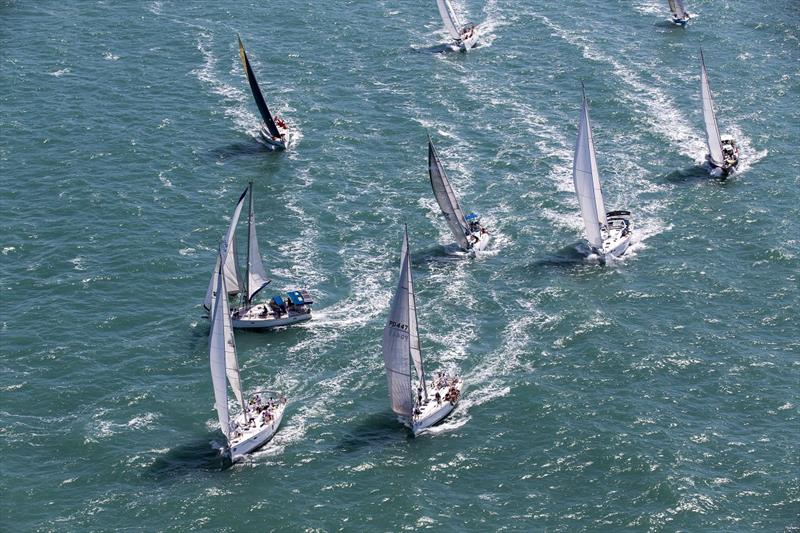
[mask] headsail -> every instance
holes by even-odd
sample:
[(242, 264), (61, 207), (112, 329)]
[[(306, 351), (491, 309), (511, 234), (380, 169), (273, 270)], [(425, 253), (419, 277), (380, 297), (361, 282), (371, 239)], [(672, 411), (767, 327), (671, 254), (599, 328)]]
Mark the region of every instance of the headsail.
[[(410, 263), (406, 233), (404, 237), (399, 280), (392, 302), (383, 335), (382, 346), (384, 360), (387, 376), (391, 408), (395, 413), (405, 416), (411, 416), (413, 407), (411, 384), (410, 360), (413, 350), (419, 357), (419, 340), (416, 334), (416, 310), (412, 311), (413, 294), (411, 290)], [(411, 323), (414, 319), (414, 326), (412, 330)], [(412, 341), (412, 331), (415, 337)]]
[(702, 50), (701, 51), (701, 93), (703, 109), (703, 116), (705, 125), (708, 149), (713, 164), (719, 167), (723, 165), (724, 159), (718, 126), (714, 111), (713, 100), (710, 88)]
[[(239, 293), (241, 289), (241, 285), (236, 258), (234, 239), (236, 229), (243, 205), (248, 189), (245, 189), (238, 201), (232, 218), (224, 240), (227, 250), (231, 250), (226, 255), (224, 272), (226, 280), (226, 286), (229, 294), (235, 294)], [(211, 304), (215, 283), (216, 272), (219, 266), (219, 256), (218, 256), (216, 265), (207, 289), (204, 301), (204, 307), (210, 311), (212, 310)]]
[(407, 289), (409, 316), (408, 322), (409, 328), (409, 346), (411, 358), (417, 375), (417, 380), (424, 392), (424, 398), (427, 399), (427, 394), (418, 330), (418, 325), (416, 307), (415, 292), (413, 286), (413, 278), (411, 268), (411, 260), (409, 250), (408, 233), (407, 226), (404, 230), (404, 239), (401, 254), (404, 258), (404, 265), (407, 270)]
[(669, 4), (671, 11), (676, 18), (681, 20), (686, 18), (686, 12), (682, 0), (669, 0)]
[(428, 159), (430, 179), (434, 194), (445, 218), (459, 246), (464, 249), (468, 248), (467, 236), (469, 233), (464, 214), (459, 204), (458, 199), (451, 185), (431, 139), (429, 137), (429, 150)]
[(449, 0), (437, 0), (437, 6), (446, 29), (453, 39), (459, 40), (461, 37), (461, 29), (462, 25), (452, 7)]
[(250, 195), (248, 221), (248, 242), (247, 265), (247, 303), (250, 303), (258, 292), (264, 288), (270, 281), (267, 276), (261, 257), (257, 239), (253, 205), (253, 185), (251, 181), (249, 187)]
[(249, 62), (242, 42), (239, 36), (237, 35), (240, 56), (243, 64), (252, 93), (264, 121), (270, 134), (274, 137), (281, 137), (279, 132), (260, 89), (254, 73)]
[(601, 226), (606, 224), (606, 215), (603, 201), (590, 124), (587, 101), (584, 93), (582, 100), (582, 106), (578, 133), (573, 164), (573, 180), (587, 234), (587, 238), (591, 246), (598, 249), (602, 247)]
[[(244, 404), (241, 390), (238, 365), (230, 315), (228, 309), (228, 302), (223, 269), (218, 267), (216, 274), (215, 295), (213, 305), (212, 323), (209, 340), (210, 363), (215, 399), (215, 404), (221, 429), (228, 438), (230, 431), (229, 413), (227, 398), (226, 377), (240, 406), (244, 409)], [(227, 254), (227, 247), (223, 241), (220, 247), (220, 263), (224, 261)]]

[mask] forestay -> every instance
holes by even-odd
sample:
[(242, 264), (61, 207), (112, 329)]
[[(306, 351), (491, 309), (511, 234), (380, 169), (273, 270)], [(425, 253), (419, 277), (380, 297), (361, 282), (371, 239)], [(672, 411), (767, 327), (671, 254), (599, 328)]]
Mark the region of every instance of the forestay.
[(676, 18), (681, 20), (686, 18), (686, 12), (682, 0), (669, 0), (669, 5), (672, 12), (676, 17)]
[[(226, 254), (224, 273), (228, 294), (238, 294), (241, 289), (241, 284), (239, 276), (234, 242), (235, 232), (243, 206), (245, 196), (248, 191), (247, 187), (238, 200), (235, 210), (225, 237), (223, 242), (227, 250), (232, 252)], [(207, 290), (204, 301), (204, 307), (210, 311), (214, 289), (216, 273), (219, 267), (219, 255)]]
[(464, 249), (468, 248), (467, 236), (470, 231), (466, 225), (465, 218), (457, 197), (451, 185), (433, 144), (429, 137), (429, 174), (433, 192), (451, 231), (460, 247)]
[(242, 61), (253, 96), (259, 109), (261, 115), (267, 127), (270, 134), (274, 137), (281, 137), (279, 132), (260, 89), (254, 73), (249, 62), (241, 40), (237, 35), (240, 56)]
[(422, 365), (417, 328), (415, 304), (408, 246), (408, 239), (406, 230), (402, 247), (400, 275), (388, 318), (384, 330), (382, 344), (384, 361), (386, 369), (391, 407), (395, 413), (405, 416), (411, 416), (413, 407), (410, 366), (412, 358), (419, 378), (422, 378)]
[(595, 153), (588, 110), (587, 100), (584, 93), (582, 100), (582, 106), (573, 165), (573, 180), (586, 230), (588, 242), (591, 246), (598, 249), (602, 248), (601, 226), (607, 223)]
[(713, 100), (710, 88), (702, 50), (701, 51), (701, 93), (703, 109), (703, 115), (709, 152), (713, 164), (717, 166), (722, 166), (724, 160), (719, 130), (714, 111)]
[(449, 1), (450, 0), (437, 0), (437, 6), (446, 29), (450, 34), (453, 39), (460, 39), (461, 35), (460, 31), (462, 26)]
[(249, 185), (250, 197), (249, 202), (248, 225), (248, 242), (247, 265), (247, 303), (250, 303), (258, 292), (262, 289), (270, 282), (265, 270), (259, 248), (257, 239), (253, 205), (253, 187), (252, 182)]

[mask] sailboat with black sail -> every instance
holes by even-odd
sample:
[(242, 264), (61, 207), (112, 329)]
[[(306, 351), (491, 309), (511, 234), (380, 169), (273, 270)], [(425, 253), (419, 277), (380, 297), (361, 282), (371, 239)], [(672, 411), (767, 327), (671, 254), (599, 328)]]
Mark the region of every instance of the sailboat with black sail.
[(700, 72), (702, 109), (709, 153), (705, 157), (711, 169), (711, 176), (724, 178), (734, 171), (739, 161), (739, 150), (733, 136), (720, 134), (715, 114), (713, 98), (710, 88), (702, 50), (701, 51), (701, 74)]
[(450, 35), (458, 49), (465, 52), (475, 46), (478, 38), (478, 29), (476, 25), (471, 23), (463, 24), (451, 5), (450, 0), (437, 0), (437, 6), (441, 17), (447, 31)]
[(593, 254), (597, 255), (603, 263), (610, 257), (619, 257), (626, 251), (630, 243), (632, 231), (631, 215), (629, 211), (605, 211), (599, 173), (597, 164), (586, 96), (582, 86), (582, 105), (573, 164), (573, 182), (578, 199), (589, 245)]
[(440, 371), (433, 380), (427, 381), (423, 363), (417, 320), (416, 304), (408, 242), (407, 227), (404, 232), (401, 254), (400, 275), (383, 334), (382, 349), (387, 377), (391, 409), (400, 416), (416, 435), (440, 421), (450, 413), (459, 400), (463, 386), (463, 380)]
[(689, 13), (684, 8), (683, 0), (669, 0), (669, 5), (671, 12), (672, 17), (672, 21), (675, 25), (685, 26), (688, 21), (690, 17)]
[(252, 68), (249, 61), (240, 37), (237, 35), (240, 56), (247, 78), (252, 93), (262, 118), (262, 123), (259, 131), (267, 146), (275, 150), (283, 150), (287, 147), (289, 130), (285, 123), (281, 118), (272, 116), (261, 91)]
[(458, 245), (463, 252), (475, 252), (484, 250), (488, 243), (490, 238), (488, 231), (481, 225), (479, 216), (474, 213), (464, 215), (457, 196), (448, 178), (432, 140), (428, 136), (428, 165), (430, 181), (435, 197), (445, 219)]
[[(233, 461), (237, 461), (267, 443), (277, 431), (282, 419), (287, 401), (285, 396), (275, 392), (263, 390), (255, 392), (248, 402), (244, 401), (241, 384), (236, 346), (228, 308), (225, 267), (228, 248), (224, 240), (220, 247), (214, 283), (209, 344), (210, 367), (216, 407), (221, 430), (226, 437), (227, 445), (225, 451)], [(239, 412), (232, 420), (228, 398), (228, 385), (233, 393)]]
[[(273, 295), (267, 302), (258, 302), (254, 299), (270, 283), (264, 267), (258, 244), (253, 203), (253, 186), (252, 181), (239, 198), (224, 241), (230, 252), (226, 257), (223, 270), (226, 278), (226, 286), (229, 295), (238, 295), (239, 305), (234, 308), (231, 313), (233, 327), (243, 329), (268, 329), (300, 323), (311, 319), (312, 298), (306, 290), (292, 290), (283, 295), (279, 294)], [(244, 276), (240, 276), (236, 250), (236, 231), (245, 200), (249, 196), (247, 247)], [(210, 310), (213, 296), (214, 276), (211, 277), (204, 302), (204, 307)], [(220, 267), (218, 260), (215, 271)]]

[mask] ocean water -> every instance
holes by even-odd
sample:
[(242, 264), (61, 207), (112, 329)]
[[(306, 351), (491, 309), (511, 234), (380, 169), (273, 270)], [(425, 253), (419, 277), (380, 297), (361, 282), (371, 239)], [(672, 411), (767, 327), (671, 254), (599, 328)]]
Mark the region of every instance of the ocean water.
[[(686, 1), (695, 17), (685, 29), (668, 24), (666, 1), (590, 2), (459, 0), (456, 5), (482, 26), (481, 46), (467, 54), (436, 52), (447, 39), (433, 2), (6, 2), (0, 4), (0, 437), (0, 529), (7, 531), (163, 530), (248, 531), (342, 530), (531, 531), (780, 531), (800, 526), (800, 360), (799, 295), (800, 183), (800, 7), (795, 0)], [(237, 195), (253, 180), (261, 250), (276, 289), (308, 288), (317, 302), (314, 321), (285, 331), (236, 334), (244, 388), (279, 387), (290, 399), (281, 429), (269, 446), (233, 467), (220, 458), (207, 351), (208, 325), (200, 304)], [(429, 433), (414, 439), (389, 410), (379, 340), (396, 280), (403, 222), (409, 224), (423, 350), (428, 368), (459, 371), (468, 386), (454, 415)], [(607, 207), (633, 211), (636, 242), (622, 260), (602, 266), (583, 258), (582, 227), (570, 177), (582, 81), (586, 86)], [(481, 212), (494, 238), (487, 254), (457, 261), (445, 252), (452, 240), (436, 208), (426, 174), (426, 133), (431, 135), (466, 209)], [(725, 182), (708, 179), (699, 98), (699, 48), (703, 47), (722, 131), (736, 135), (743, 155), (739, 171)], [(270, 105), (298, 131), (290, 151), (270, 154), (257, 139), (258, 117), (237, 56), (236, 33), (240, 33)]]

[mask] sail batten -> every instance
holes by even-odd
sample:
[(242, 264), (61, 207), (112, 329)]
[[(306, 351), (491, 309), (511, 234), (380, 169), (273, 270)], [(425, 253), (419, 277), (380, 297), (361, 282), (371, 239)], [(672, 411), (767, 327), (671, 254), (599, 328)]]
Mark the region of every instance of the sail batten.
[(587, 101), (585, 95), (583, 97), (578, 136), (576, 144), (573, 166), (573, 180), (585, 227), (589, 244), (596, 249), (602, 249), (601, 226), (606, 224), (606, 215), (600, 186), (600, 182), (590, 124)]
[(465, 249), (469, 248), (467, 238), (469, 232), (463, 211), (459, 203), (458, 198), (450, 183), (434, 145), (429, 138), (429, 155), (428, 159), (429, 169), (429, 175), (434, 195), (453, 235), (461, 248)]
[(437, 0), (437, 6), (446, 29), (453, 39), (459, 40), (461, 37), (461, 31), (462, 25), (451, 5), (449, 0)]
[(280, 138), (280, 133), (270, 112), (250, 64), (241, 40), (237, 35), (240, 57), (243, 64), (251, 91), (258, 107), (263, 120), (266, 125), (270, 135), (276, 138)]
[(719, 166), (723, 165), (724, 159), (721, 140), (718, 126), (714, 111), (713, 97), (710, 88), (702, 50), (701, 51), (701, 94), (703, 110), (703, 115), (706, 133), (707, 143), (711, 160), (714, 165)]

